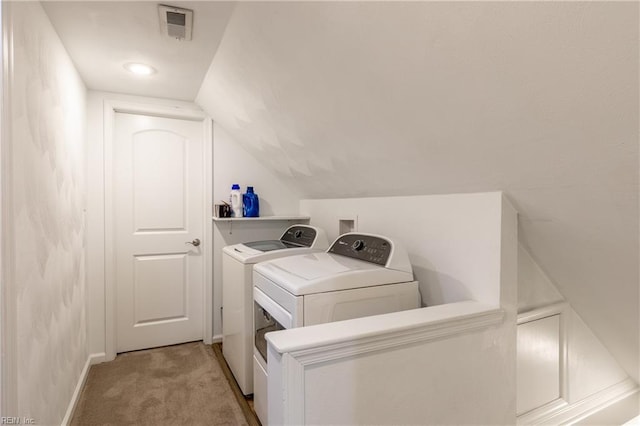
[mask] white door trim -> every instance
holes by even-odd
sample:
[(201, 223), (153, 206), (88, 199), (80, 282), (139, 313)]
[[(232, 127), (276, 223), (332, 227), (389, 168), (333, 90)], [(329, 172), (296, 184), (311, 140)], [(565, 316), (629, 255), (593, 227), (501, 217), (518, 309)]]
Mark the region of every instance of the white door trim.
[(113, 139), (116, 113), (131, 113), (196, 121), (202, 123), (204, 143), (204, 184), (205, 196), (203, 218), (203, 227), (204, 231), (202, 247), (205, 265), (203, 304), (203, 341), (209, 345), (212, 341), (212, 246), (213, 242), (211, 213), (212, 199), (212, 120), (203, 112), (194, 110), (107, 99), (104, 103), (104, 146), (105, 232), (105, 347), (106, 361), (113, 360), (116, 355), (116, 297), (114, 239), (114, 203), (112, 179), (113, 175)]
[(16, 296), (14, 268), (14, 242), (15, 238), (12, 205), (12, 190), (11, 186), (12, 166), (11, 162), (13, 138), (11, 117), (12, 97), (12, 85), (14, 73), (13, 50), (13, 17), (11, 7), (11, 2), (3, 1), (0, 4), (0, 26), (2, 34), (0, 81), (0, 92), (2, 96), (0, 103), (0, 133), (1, 142), (0, 147), (0, 305), (0, 412), (2, 416), (16, 415), (18, 382), (17, 377), (17, 325)]

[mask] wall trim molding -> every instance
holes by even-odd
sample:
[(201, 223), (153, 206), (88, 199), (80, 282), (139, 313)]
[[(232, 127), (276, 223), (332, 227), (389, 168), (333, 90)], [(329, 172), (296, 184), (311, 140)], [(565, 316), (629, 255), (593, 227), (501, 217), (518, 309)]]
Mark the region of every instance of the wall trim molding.
[(102, 363), (107, 361), (106, 352), (101, 352), (103, 353), (99, 353), (91, 354), (90, 357), (91, 365), (94, 365)]
[(547, 424), (570, 425), (575, 423), (611, 405), (616, 403), (629, 396), (640, 391), (638, 386), (631, 378), (602, 390), (588, 397), (574, 403), (570, 404), (561, 399), (552, 402), (544, 406), (517, 417), (517, 425), (538, 425)]
[(518, 314), (517, 321), (518, 325), (528, 322), (545, 318), (551, 316), (559, 314), (565, 314), (569, 305), (565, 302), (557, 303), (523, 312)]
[(12, 2), (3, 1), (0, 5), (2, 38), (1, 99), (1, 112), (0, 175), (0, 328), (0, 410), (1, 416), (9, 416), (16, 415), (17, 403), (17, 388), (18, 384), (17, 373), (17, 324), (15, 278), (14, 227), (11, 203), (12, 197), (12, 186), (9, 180), (12, 175), (13, 166), (11, 161), (12, 155), (12, 139), (13, 135), (11, 114), (14, 68), (14, 52)]
[(338, 359), (384, 350), (417, 343), (422, 343), (449, 338), (456, 335), (490, 327), (503, 322), (505, 314), (502, 309), (495, 309), (458, 318), (453, 318), (442, 322), (428, 323), (414, 327), (404, 331), (392, 331), (369, 336), (357, 337), (332, 344), (300, 350), (296, 350), (289, 353), (295, 360), (305, 366), (332, 361)]
[[(88, 356), (77, 382), (74, 392), (69, 403), (64, 417), (61, 423), (64, 426), (69, 425), (72, 420), (86, 382), (91, 365), (93, 365), (104, 361), (105, 353), (101, 353), (99, 354), (92, 354)], [(104, 359), (101, 361), (98, 359)]]

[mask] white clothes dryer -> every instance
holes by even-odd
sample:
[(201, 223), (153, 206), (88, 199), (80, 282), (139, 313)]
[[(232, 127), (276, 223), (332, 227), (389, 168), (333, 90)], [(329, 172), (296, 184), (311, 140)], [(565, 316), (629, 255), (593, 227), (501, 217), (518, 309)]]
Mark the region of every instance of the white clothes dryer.
[(295, 225), (288, 228), (278, 240), (270, 240), (249, 242), (223, 247), (222, 275), (223, 279), (222, 310), (223, 354), (243, 394), (248, 395), (253, 393), (253, 371), (252, 367), (253, 345), (253, 310), (252, 275), (253, 265), (258, 262), (289, 256), (326, 250), (328, 242), (325, 232), (321, 228), (305, 225)]
[(265, 426), (268, 422), (267, 385), (268, 378), (266, 333), (272, 331), (419, 308), (421, 304), (418, 282), (414, 280), (412, 268), (408, 255), (401, 245), (389, 238), (372, 234), (348, 233), (339, 237), (326, 252), (299, 255), (262, 262), (255, 265), (253, 274), (254, 290), (254, 406), (259, 419)]

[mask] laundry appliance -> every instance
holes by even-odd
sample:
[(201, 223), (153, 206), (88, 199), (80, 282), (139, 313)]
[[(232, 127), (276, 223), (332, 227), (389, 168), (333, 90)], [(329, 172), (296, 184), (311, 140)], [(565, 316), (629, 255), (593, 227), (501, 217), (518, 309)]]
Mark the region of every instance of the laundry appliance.
[(268, 377), (267, 362), (267, 343), (264, 335), (268, 332), (417, 308), (421, 307), (421, 298), (407, 253), (401, 245), (390, 238), (373, 234), (347, 233), (337, 238), (326, 252), (304, 254), (262, 262), (255, 265), (253, 273), (254, 287), (254, 336), (255, 342), (253, 362), (254, 388), (254, 408), (261, 422), (266, 425), (268, 421), (267, 382)]
[(267, 260), (306, 253), (321, 252), (327, 249), (328, 241), (324, 230), (313, 226), (303, 225), (294, 225), (285, 230), (280, 239), (248, 242), (223, 247), (222, 272), (223, 281), (222, 296), (222, 310), (223, 354), (243, 394), (248, 395), (253, 393), (252, 361), (253, 351), (253, 313), (252, 270), (255, 263)]

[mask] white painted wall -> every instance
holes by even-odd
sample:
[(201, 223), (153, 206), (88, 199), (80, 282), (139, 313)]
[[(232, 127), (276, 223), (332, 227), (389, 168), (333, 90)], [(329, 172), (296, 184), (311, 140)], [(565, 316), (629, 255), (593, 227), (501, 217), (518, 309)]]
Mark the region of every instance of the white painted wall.
[(86, 89), (39, 2), (2, 2), (3, 13), (8, 13), (11, 27), (3, 27), (3, 37), (13, 49), (13, 60), (9, 75), (11, 134), (9, 139), (2, 140), (11, 156), (10, 170), (3, 170), (3, 179), (9, 189), (3, 196), (7, 223), (13, 228), (9, 241), (4, 241), (11, 264), (2, 266), (11, 268), (10, 279), (3, 283), (10, 298), (4, 301), (5, 305), (14, 305), (14, 317), (8, 322), (16, 327), (4, 332), (13, 335), (15, 345), (4, 348), (4, 357), (13, 361), (14, 370), (2, 391), (14, 394), (10, 405), (3, 414), (32, 418), (38, 424), (60, 424), (63, 420), (88, 357), (85, 299), (85, 214), (86, 203), (85, 164), (86, 130), (85, 119)]
[(357, 224), (356, 231), (381, 234), (396, 238), (408, 252), (416, 280), (418, 279), (424, 306), (428, 306), (467, 300), (474, 300), (497, 305), (500, 299), (499, 275), (500, 271), (500, 222), (494, 219), (500, 215), (502, 193), (498, 192), (491, 193), (390, 197), (314, 200), (301, 200), (300, 212), (311, 217), (311, 224), (325, 229), (331, 242), (339, 235), (339, 220), (352, 219)]
[(563, 297), (548, 277), (531, 257), (528, 251), (519, 243), (518, 252), (518, 312), (520, 313), (550, 305), (564, 301)]
[[(220, 126), (214, 123), (213, 174), (213, 199), (215, 204), (220, 204), (222, 199), (228, 202), (232, 183), (239, 183), (244, 194), (247, 186), (252, 186), (259, 197), (260, 207), (260, 216), (298, 215), (300, 196), (299, 192), (277, 176), (262, 163), (259, 158), (249, 153), (239, 144)], [(214, 301), (213, 316), (213, 333), (216, 339), (221, 337), (222, 332), (221, 319), (222, 283), (222, 248), (228, 245), (249, 241), (279, 238), (287, 227), (295, 223), (294, 221), (252, 221), (250, 222), (214, 222), (213, 236), (214, 240), (213, 263), (213, 297)]]
[(573, 309), (569, 309), (567, 315), (568, 385), (567, 403), (575, 403), (607, 388), (623, 381), (628, 378), (626, 373), (580, 317)]
[[(592, 413), (607, 407), (602, 413), (593, 417), (603, 424), (618, 424), (620, 416), (634, 417), (640, 410), (640, 406), (636, 406), (635, 412), (629, 409), (630, 405), (627, 400), (619, 402), (620, 398), (627, 398), (629, 390), (638, 386), (630, 379), (625, 371), (575, 310), (567, 303), (554, 285), (523, 246), (519, 244), (518, 255), (518, 309), (524, 322), (518, 326), (519, 358), (520, 367), (517, 386), (524, 391), (518, 394), (522, 424), (543, 420), (557, 423), (564, 419), (584, 417), (584, 413)], [(527, 329), (550, 319), (552, 314), (559, 323), (559, 328), (539, 329), (538, 334), (526, 333)], [(555, 385), (556, 391), (555, 399), (551, 393), (544, 394), (544, 384), (540, 381), (546, 377), (548, 389)], [(555, 354), (549, 347), (552, 341), (555, 345)], [(610, 404), (619, 405), (619, 408), (609, 408)], [(530, 409), (536, 409), (526, 414)]]
[(198, 103), (243, 146), (277, 173), (303, 191), (303, 198), (326, 198), (429, 194), (504, 190), (520, 214), (520, 239), (563, 294), (637, 382), (639, 376), (638, 203), (638, 44), (640, 39), (639, 2), (239, 2), (198, 95)]
[[(565, 325), (565, 330), (567, 350), (567, 391), (565, 397), (568, 403), (575, 403), (589, 396), (627, 379), (627, 375), (615, 359), (599, 340), (577, 312), (569, 305), (561, 311)], [(563, 298), (554, 285), (533, 259), (524, 247), (520, 245), (518, 251), (518, 311), (524, 313), (542, 309), (556, 303), (564, 302)]]
[(229, 195), (232, 184), (236, 183), (240, 184), (242, 193), (246, 192), (246, 186), (253, 186), (259, 198), (261, 216), (285, 215), (298, 214), (299, 208), (298, 202), (301, 198), (299, 189), (277, 175), (271, 170), (266, 167), (261, 156), (248, 152), (221, 126), (214, 122), (214, 141), (213, 164), (214, 173), (213, 184), (214, 203), (220, 204), (222, 200), (229, 202)]

